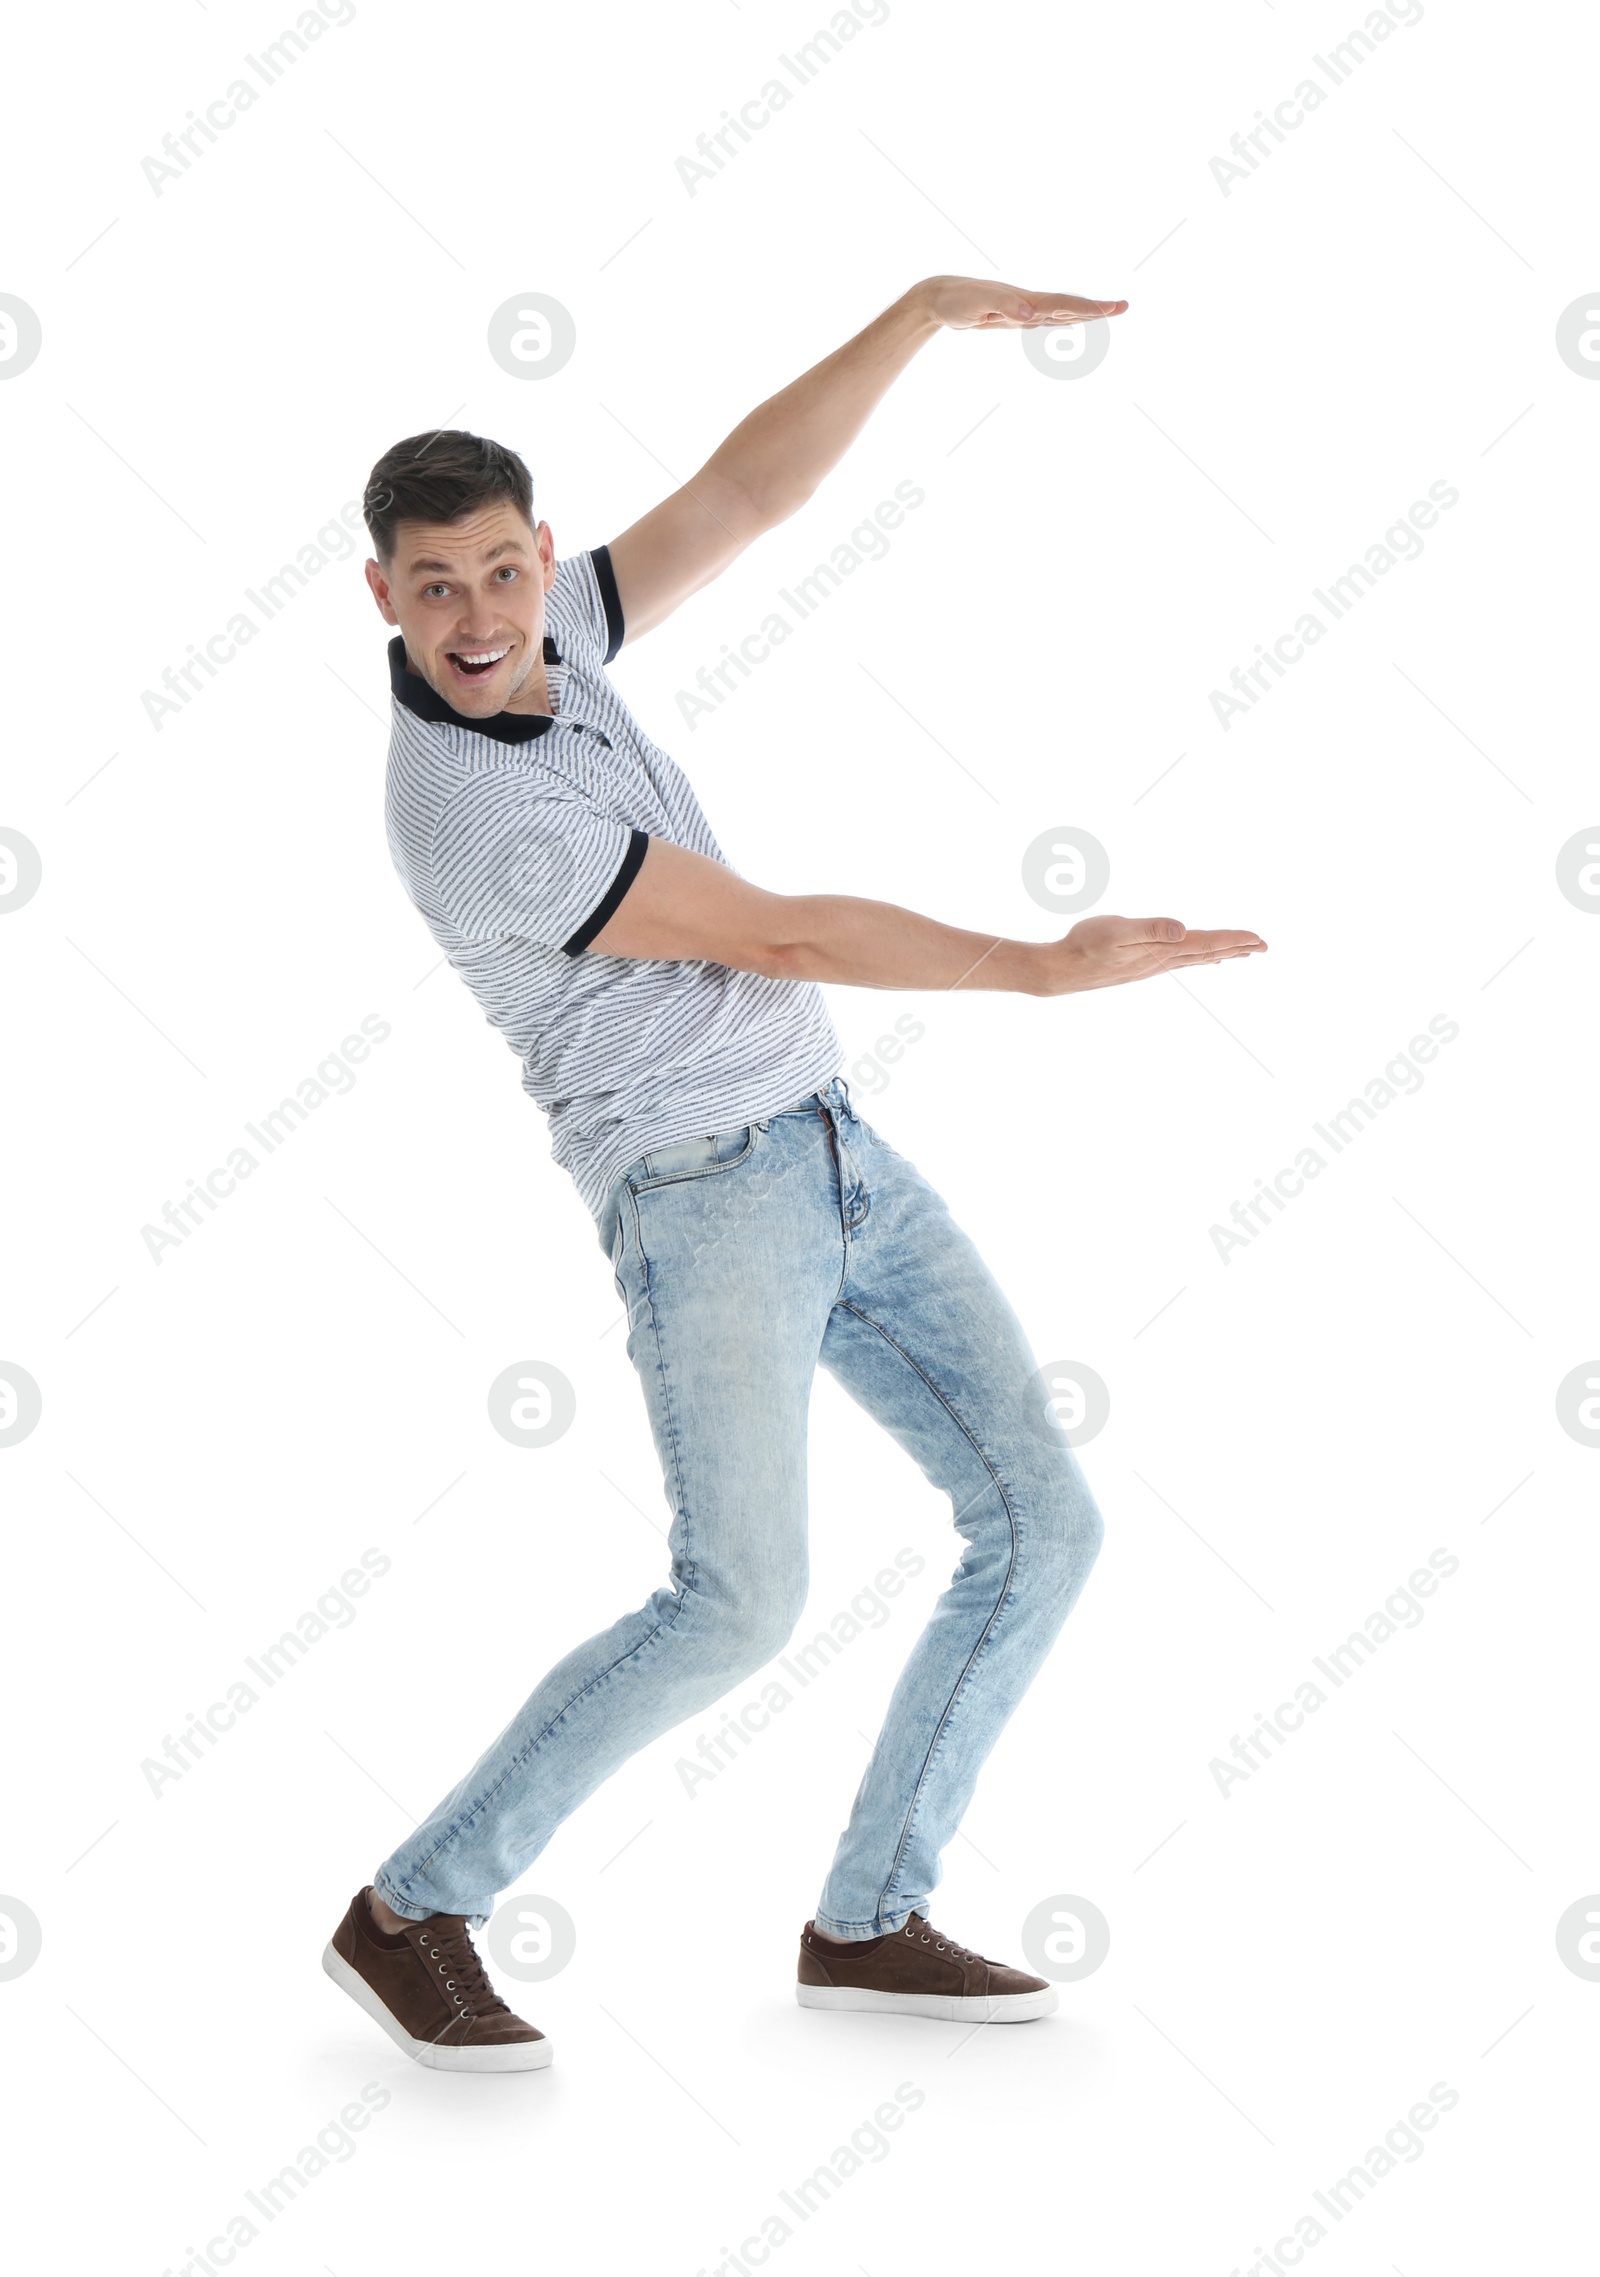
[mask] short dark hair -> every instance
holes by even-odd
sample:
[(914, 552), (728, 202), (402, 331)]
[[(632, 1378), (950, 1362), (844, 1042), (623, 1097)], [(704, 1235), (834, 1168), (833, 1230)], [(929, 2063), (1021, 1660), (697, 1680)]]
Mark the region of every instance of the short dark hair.
[(393, 446), (374, 464), (363, 494), (363, 513), (378, 559), (386, 565), (393, 561), (398, 525), (405, 520), (450, 524), (499, 499), (513, 503), (532, 526), (532, 477), (522, 457), (505, 446), (463, 430), (446, 429), (407, 437)]

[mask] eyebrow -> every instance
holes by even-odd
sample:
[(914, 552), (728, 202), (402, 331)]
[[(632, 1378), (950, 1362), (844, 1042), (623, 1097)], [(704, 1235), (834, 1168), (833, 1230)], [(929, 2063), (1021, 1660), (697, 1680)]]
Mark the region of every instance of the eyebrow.
[[(406, 575), (411, 576), (424, 572), (452, 576), (456, 573), (454, 564), (434, 559), (422, 559), (408, 563)], [(506, 540), (481, 557), (482, 565), (487, 566), (504, 554), (514, 554), (525, 558), (525, 550), (518, 540)]]

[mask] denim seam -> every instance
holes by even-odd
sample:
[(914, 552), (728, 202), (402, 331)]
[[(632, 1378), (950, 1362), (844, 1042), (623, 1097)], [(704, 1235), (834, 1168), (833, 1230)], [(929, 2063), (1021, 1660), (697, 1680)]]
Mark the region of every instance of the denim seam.
[(453, 1825), (442, 1834), (432, 1850), (414, 1864), (406, 1878), (407, 1884), (426, 1871), (440, 1854), (460, 1838), (513, 1774), (517, 1773), (555, 1727), (613, 1673), (655, 1641), (667, 1625), (659, 1620), (647, 1635), (614, 1662), (598, 1672), (554, 1714), (503, 1769), (500, 1777), (473, 1801)]
[(870, 1922), (845, 1922), (819, 1913), (815, 1918), (816, 1925), (829, 1935), (836, 1929), (848, 1932), (853, 1929), (860, 1929), (863, 1933), (862, 1941), (874, 1936), (899, 1934), (917, 1908), (909, 1906), (902, 1920), (886, 1922), (879, 1917)]
[[(681, 1515), (684, 1533), (683, 1584), (685, 1589), (693, 1587), (692, 1522), (681, 1466), (678, 1429), (671, 1399), (670, 1381), (661, 1340), (659, 1321), (653, 1301), (649, 1260), (644, 1248), (642, 1228), (635, 1193), (630, 1189), (629, 1198), (642, 1275), (644, 1300), (648, 1313), (671, 1459), (674, 1488), (674, 1517)], [(755, 1149), (753, 1143), (742, 1160)]]
[(381, 1875), (375, 1876), (373, 1886), (377, 1895), (390, 1905), (392, 1910), (409, 1920), (418, 1921), (430, 1918), (428, 1914), (409, 1914), (405, 1908), (415, 1901), (406, 1900), (404, 1904), (394, 1904), (394, 1898), (400, 1894), (397, 1889), (391, 1893), (382, 1886)]
[(881, 1919), (887, 1895), (900, 1870), (924, 1786), (931, 1771), (940, 1744), (958, 1700), (988, 1642), (993, 1629), (1009, 1597), (1018, 1557), (1020, 1530), (1017, 1516), (999, 1472), (975, 1435), (950, 1402), (907, 1351), (883, 1327), (846, 1299), (842, 1307), (881, 1337), (927, 1386), (973, 1449), (1001, 1497), (1010, 1528), (1011, 1552), (1005, 1579), (984, 1628), (953, 1688), (933, 1734), (909, 1804), (890, 1874), (879, 1895), (876, 1914)]
[(839, 1207), (838, 1211), (842, 1250), (840, 1278), (830, 1305), (830, 1311), (841, 1303), (847, 1303), (843, 1294), (849, 1275), (852, 1253), (852, 1232), (846, 1214), (846, 1192), (842, 1144), (837, 1127), (827, 1110), (823, 1108), (821, 1115), (838, 1186)]
[[(630, 1183), (627, 1190), (633, 1196), (682, 1183), (698, 1181), (713, 1175), (737, 1169), (750, 1159), (756, 1151), (758, 1123), (748, 1125), (749, 1136), (745, 1147), (736, 1155), (723, 1160), (714, 1159), (700, 1168), (666, 1173), (654, 1177), (648, 1176)], [(657, 1151), (666, 1152), (665, 1146)]]
[[(567, 1701), (503, 1768), (500, 1778), (471, 1803), (462, 1816), (442, 1835), (431, 1851), (411, 1867), (408, 1880), (424, 1872), (447, 1847), (457, 1841), (510, 1777), (521, 1769), (557, 1724), (618, 1669), (641, 1652), (673, 1624), (659, 1619), (645, 1637), (601, 1671)], [(644, 1250), (635, 1198), (631, 1187), (627, 1193), (643, 1277), (645, 1303), (655, 1344), (677, 1499), (677, 1509), (682, 1512), (685, 1545), (684, 1588), (692, 1587), (693, 1564), (690, 1549), (690, 1521), (678, 1453), (678, 1433), (672, 1411), (665, 1359), (661, 1349), (659, 1323), (650, 1299), (649, 1262)]]

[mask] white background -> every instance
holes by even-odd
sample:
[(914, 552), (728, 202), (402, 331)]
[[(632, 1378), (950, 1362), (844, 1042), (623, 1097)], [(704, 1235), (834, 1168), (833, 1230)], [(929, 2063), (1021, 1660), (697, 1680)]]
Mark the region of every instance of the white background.
[[(258, 2277), (425, 2266), (709, 2272), (903, 2080), (925, 2101), (771, 2262), (790, 2274), (1065, 2263), (1102, 2273), (1247, 2270), (1438, 2081), (1458, 2104), (1306, 2258), (1320, 2270), (1431, 2276), (1574, 2259), (1594, 2119), (1596, 1986), (1561, 1963), (1554, 1924), (1599, 1883), (1593, 1783), (1596, 1454), (1557, 1423), (1556, 1384), (1594, 1356), (1594, 917), (1556, 890), (1557, 849), (1593, 824), (1594, 386), (1556, 354), (1558, 316), (1594, 289), (1592, 28), (1579, 9), (1428, 4), (1225, 196), (1209, 164), (1363, 18), (1330, 0), (1073, 11), (895, 1), (692, 197), (674, 166), (828, 17), (792, 3), (453, 13), (363, 0), (159, 197), (139, 166), (293, 17), (245, 0), (14, 24), (4, 289), (39, 313), (43, 353), (0, 390), (7, 482), (8, 757), (0, 820), (40, 849), (43, 885), (0, 929), (12, 1111), (0, 1356), (41, 1386), (39, 1427), (4, 1451), (9, 1789), (0, 1888), (43, 1924), (37, 1964), (1, 1986), (8, 2156), (29, 2266), (176, 2272), (369, 2081), (389, 2104), (238, 2260)], [(1008, 2032), (800, 2013), (793, 1956), (895, 1674), (958, 1549), (945, 1505), (826, 1377), (814, 1395), (811, 1633), (908, 1544), (923, 1576), (751, 1750), (690, 1801), (674, 1768), (712, 1718), (662, 1737), (566, 1824), (520, 1886), (572, 1913), (577, 1958), (546, 1984), (505, 1988), (558, 2044), (549, 2073), (474, 2081), (414, 2069), (324, 1980), (317, 1955), (353, 1890), (497, 1731), (548, 1664), (663, 1578), (665, 1504), (607, 1264), (504, 1047), (436, 956), (382, 838), (386, 638), (352, 552), (156, 730), (140, 699), (335, 516), (397, 436), (463, 424), (521, 449), (563, 553), (614, 537), (769, 395), (930, 272), (1130, 299), (1098, 372), (1057, 384), (1009, 336), (937, 338), (809, 505), (613, 667), (617, 687), (689, 773), (735, 866), (776, 889), (856, 891), (1038, 939), (1061, 929), (1022, 889), (1023, 849), (1068, 824), (1109, 850), (1108, 909), (1259, 929), (1267, 957), (1088, 999), (830, 995), (860, 1107), (947, 1194), (1047, 1358), (1094, 1367), (1112, 1412), (1081, 1456), (1108, 1523), (1104, 1555), (1052, 1659), (992, 1755), (934, 1917), (1006, 1959), (1041, 1899), (1080, 1894), (1110, 1921), (1110, 1955), (1046, 2023)], [(927, 503), (714, 717), (686, 730), (675, 697), (907, 478)], [(358, 1609), (159, 1799), (140, 1768), (369, 1547), (392, 1561)], [(371, 1013), (393, 1033), (304, 1128), (158, 1265), (140, 1233)], [(1225, 733), (1208, 699), (1439, 480), (1461, 494), (1428, 537)], [(1319, 1179), (1225, 1264), (1209, 1233), (1440, 1013), (1460, 1034)], [(1439, 1548), (1454, 1574), (1272, 1760), (1223, 1796), (1209, 1767)], [(494, 1435), (486, 1386), (517, 1360), (559, 1366), (577, 1389), (574, 1427), (542, 1453)], [(532, 290), (573, 312), (577, 353), (537, 383), (502, 373), (485, 348), (490, 312)], [(867, 1056), (903, 1011), (927, 1029), (882, 1085)]]

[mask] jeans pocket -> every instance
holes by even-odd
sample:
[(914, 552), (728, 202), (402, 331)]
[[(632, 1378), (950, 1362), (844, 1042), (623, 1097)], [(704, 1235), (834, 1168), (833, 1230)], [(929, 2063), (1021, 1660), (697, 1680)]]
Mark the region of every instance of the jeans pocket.
[(682, 1184), (736, 1169), (753, 1154), (762, 1126), (751, 1124), (720, 1133), (691, 1139), (651, 1150), (642, 1157), (640, 1173), (628, 1178), (629, 1192), (638, 1195), (668, 1186)]

